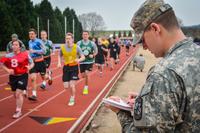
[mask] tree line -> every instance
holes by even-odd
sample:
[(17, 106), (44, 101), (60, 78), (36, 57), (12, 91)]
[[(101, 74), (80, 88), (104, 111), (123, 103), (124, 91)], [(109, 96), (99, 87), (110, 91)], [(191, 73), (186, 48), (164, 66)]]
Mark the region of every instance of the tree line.
[(65, 18), (66, 16), (67, 28), (67, 32), (73, 32), (73, 18), (74, 20), (74, 28), (75, 26), (74, 37), (75, 41), (81, 40), (82, 26), (74, 10), (67, 7), (63, 12), (57, 7), (54, 9), (51, 4), (48, 0), (43, 0), (41, 3), (34, 5), (32, 1), (30, 0), (0, 0), (0, 51), (5, 50), (7, 44), (11, 39), (11, 34), (14, 33), (18, 34), (20, 40), (22, 40), (25, 44), (27, 48), (28, 44), (28, 32), (30, 28), (35, 28), (37, 31), (37, 18), (39, 17), (40, 32), (42, 30), (46, 30), (47, 32), (47, 22), (49, 19), (49, 34), (50, 40), (51, 40), (56, 43), (62, 43), (64, 42), (65, 30)]
[(195, 25), (193, 26), (185, 26), (181, 27), (184, 33), (189, 37), (193, 37), (195, 41), (196, 40), (200, 41), (200, 25)]

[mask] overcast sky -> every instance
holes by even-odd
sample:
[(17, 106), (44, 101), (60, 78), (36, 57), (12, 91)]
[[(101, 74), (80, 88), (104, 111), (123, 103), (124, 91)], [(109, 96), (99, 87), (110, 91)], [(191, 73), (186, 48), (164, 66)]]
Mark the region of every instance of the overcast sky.
[[(73, 8), (75, 11), (77, 15), (79, 15), (83, 13), (94, 12), (101, 15), (103, 18), (106, 24), (107, 30), (126, 30), (131, 29), (129, 25), (130, 25), (130, 21), (134, 13), (145, 0), (49, 0), (51, 3), (53, 7), (59, 7), (62, 11), (67, 7)], [(165, 0), (165, 2), (171, 4), (175, 11), (177, 16), (178, 17), (183, 20), (183, 23), (185, 26), (194, 25), (200, 24), (200, 13), (199, 15), (200, 10), (198, 10), (200, 6), (200, 0)], [(32, 0), (35, 4), (41, 2), (41, 0)]]

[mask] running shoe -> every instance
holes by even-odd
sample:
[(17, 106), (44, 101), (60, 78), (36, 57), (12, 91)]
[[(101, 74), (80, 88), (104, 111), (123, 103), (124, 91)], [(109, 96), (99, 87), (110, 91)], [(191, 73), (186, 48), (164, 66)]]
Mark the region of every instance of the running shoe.
[(13, 118), (16, 119), (20, 117), (21, 115), (22, 117), (22, 115), (21, 111), (17, 111), (13, 114)]
[(69, 103), (68, 104), (69, 106), (73, 106), (75, 104), (75, 100), (74, 97), (70, 97)]
[(89, 93), (88, 88), (84, 88), (83, 90), (83, 94), (86, 95)]
[(46, 85), (42, 84), (40, 86), (41, 89), (45, 90), (46, 89)]
[(37, 101), (37, 97), (33, 95), (27, 98), (32, 101)]

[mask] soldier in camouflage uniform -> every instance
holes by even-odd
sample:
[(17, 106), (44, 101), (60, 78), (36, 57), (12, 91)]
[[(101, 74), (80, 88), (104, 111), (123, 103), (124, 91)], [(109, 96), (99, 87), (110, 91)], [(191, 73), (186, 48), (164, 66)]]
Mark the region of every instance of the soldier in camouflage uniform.
[(25, 51), (26, 49), (26, 48), (22, 41), (18, 39), (18, 35), (16, 34), (12, 34), (11, 36), (12, 40), (8, 43), (6, 48), (6, 52), (9, 53), (13, 52), (12, 47), (12, 42), (16, 41), (17, 40), (22, 44), (21, 51)]
[[(122, 127), (122, 132), (130, 133), (135, 132), (148, 132), (157, 133), (167, 132), (171, 133), (174, 132), (179, 133), (192, 132), (196, 133), (200, 131), (200, 70), (199, 66), (200, 62), (200, 46), (193, 43), (192, 39), (185, 37), (179, 26), (173, 10), (169, 4), (165, 4), (163, 0), (146, 0), (135, 14), (131, 22), (131, 25), (137, 36), (135, 43), (142, 42), (144, 48), (149, 50), (157, 57), (164, 57), (155, 66), (150, 69), (145, 83), (137, 97), (129, 97), (129, 101), (132, 101), (133, 113), (121, 110), (111, 106), (107, 106), (116, 113)], [(117, 97), (110, 97), (116, 101)]]
[(141, 54), (138, 56), (137, 54), (133, 59), (133, 69), (135, 72), (135, 66), (137, 68), (142, 72), (144, 68), (145, 63), (145, 59), (143, 55)]

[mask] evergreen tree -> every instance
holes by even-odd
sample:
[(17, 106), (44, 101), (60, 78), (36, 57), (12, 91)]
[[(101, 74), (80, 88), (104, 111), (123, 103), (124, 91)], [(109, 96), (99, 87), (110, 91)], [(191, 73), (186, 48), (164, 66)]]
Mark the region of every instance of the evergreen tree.
[[(77, 16), (74, 10), (72, 9), (70, 10), (72, 17), (73, 15), (74, 23), (74, 30), (75, 34), (74, 32), (74, 38), (75, 42), (79, 41), (81, 38), (82, 33), (82, 29), (81, 24), (80, 24)], [(72, 27), (73, 29), (73, 24)]]
[(116, 32), (114, 30), (113, 34), (113, 38), (116, 38)]
[(130, 31), (129, 30), (128, 37), (132, 37), (132, 32)]
[(122, 37), (121, 32), (120, 30), (118, 36), (119, 38)]
[(54, 16), (56, 17), (56, 21), (58, 28), (59, 32), (60, 30), (58, 38), (56, 42), (64, 42), (65, 41), (64, 37), (65, 35), (64, 31), (65, 33), (64, 28), (64, 15), (63, 17), (62, 13), (58, 7), (56, 7), (54, 11)]
[(25, 44), (27, 48), (28, 46), (28, 39), (29, 41), (28, 33), (28, 29), (33, 28), (37, 29), (37, 17), (41, 18), (40, 19), (40, 31), (42, 30), (46, 30), (47, 32), (47, 20), (49, 20), (49, 24), (50, 38), (53, 42), (57, 43), (61, 43), (64, 42), (64, 35), (65, 37), (64, 28), (64, 16), (66, 16), (68, 21), (67, 22), (67, 29), (68, 33), (73, 31), (72, 26), (73, 20), (74, 18), (75, 34), (75, 41), (77, 41), (81, 39), (82, 29), (82, 25), (78, 19), (76, 14), (74, 10), (69, 8), (66, 8), (62, 15), (62, 13), (57, 6), (54, 10), (51, 4), (48, 0), (44, 0), (40, 3), (34, 6), (33, 7), (33, 2), (30, 0), (1, 0), (0, 3), (0, 50), (5, 50), (6, 48), (7, 43), (11, 40), (11, 34), (15, 33), (18, 34), (20, 40), (22, 40)]
[(126, 32), (127, 31), (124, 31), (123, 36), (123, 37), (127, 37)]
[(72, 30), (73, 16), (72, 15), (69, 7), (68, 7), (64, 10), (63, 14), (65, 18), (66, 16), (67, 22), (67, 27), (66, 31), (69, 32), (71, 32), (72, 34), (73, 30)]
[(7, 44), (10, 40), (11, 33), (15, 32), (14, 31), (12, 20), (10, 16), (11, 16), (10, 12), (9, 11), (8, 6), (5, 1), (6, 0), (1, 0), (0, 3), (0, 19), (1, 17), (0, 22), (0, 50), (6, 50), (6, 46)]
[[(26, 46), (28, 38), (28, 31), (30, 27), (35, 27), (36, 25), (36, 20), (35, 18), (36, 14), (34, 10), (33, 3), (29, 0), (6, 0), (6, 2), (9, 7), (9, 11), (11, 15), (12, 19), (12, 25), (14, 29), (13, 33), (14, 32), (17, 33), (20, 39), (24, 42)], [(10, 34), (12, 34), (11, 32)]]

